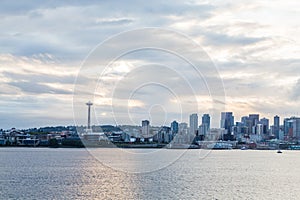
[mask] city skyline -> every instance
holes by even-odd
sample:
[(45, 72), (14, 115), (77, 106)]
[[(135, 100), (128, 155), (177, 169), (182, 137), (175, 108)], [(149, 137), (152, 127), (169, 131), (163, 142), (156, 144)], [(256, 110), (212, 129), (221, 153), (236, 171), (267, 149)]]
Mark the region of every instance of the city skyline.
[[(33, 128), (20, 130), (14, 128), (7, 130), (0, 129), (1, 140), (0, 145), (23, 145), (27, 146), (34, 145), (39, 145), (40, 141), (45, 145), (50, 142), (44, 141), (47, 135), (48, 140), (52, 137), (67, 138), (72, 140), (85, 139), (89, 137), (95, 138), (95, 136), (100, 136), (96, 141), (101, 138), (105, 140), (105, 138), (113, 142), (120, 142), (129, 143), (133, 142), (142, 143), (147, 142), (161, 144), (168, 144), (172, 142), (179, 144), (193, 144), (195, 148), (200, 148), (203, 142), (208, 142), (219, 141), (220, 148), (228, 148), (223, 145), (229, 144), (230, 148), (237, 148), (236, 144), (243, 145), (247, 145), (252, 148), (256, 148), (256, 143), (262, 146), (258, 148), (274, 149), (274, 142), (278, 143), (283, 142), (289, 146), (285, 146), (285, 148), (299, 148), (289, 145), (298, 143), (300, 140), (300, 117), (296, 117), (284, 118), (283, 124), (280, 124), (280, 116), (276, 115), (273, 119), (273, 123), (270, 123), (270, 120), (264, 117), (260, 118), (259, 114), (249, 114), (243, 117), (239, 120), (234, 120), (233, 112), (221, 112), (220, 128), (210, 127), (210, 114), (203, 114), (201, 121), (196, 113), (191, 114), (189, 124), (182, 122), (178, 122), (175, 120), (169, 125), (163, 124), (159, 126), (153, 126), (149, 120), (142, 120), (140, 126), (124, 125), (91, 125), (89, 111), (92, 103), (88, 101), (88, 115), (87, 126), (62, 126)], [(84, 146), (73, 141), (72, 145)], [(15, 141), (16, 134), (19, 139)], [(100, 135), (107, 136), (102, 138)], [(268, 147), (264, 146), (267, 142)], [(199, 125), (199, 121), (203, 122)]]
[[(212, 113), (216, 111), (211, 102), (224, 106), (223, 110), (217, 109), (217, 113), (224, 110), (232, 111), (238, 119), (245, 113), (259, 113), (269, 119), (279, 114), (281, 122), (285, 117), (299, 116), (300, 94), (299, 58), (300, 53), (299, 24), (299, 2), (281, 0), (271, 4), (266, 1), (237, 2), (223, 1), (188, 2), (170, 1), (170, 7), (163, 6), (160, 1), (151, 1), (151, 5), (136, 0), (129, 5), (123, 2), (107, 2), (97, 3), (93, 1), (78, 2), (80, 1), (69, 2), (53, 1), (46, 4), (34, 1), (24, 3), (9, 1), (0, 3), (1, 28), (0, 43), (0, 84), (1, 128), (8, 129), (12, 127), (23, 128), (61, 124), (86, 124), (86, 111), (83, 104), (81, 116), (75, 123), (73, 116), (73, 101), (74, 83), (81, 65), (87, 56), (97, 45), (113, 36), (130, 30), (148, 27), (164, 28), (185, 35), (202, 47), (214, 64), (218, 72), (210, 77), (212, 82), (218, 77), (224, 84), (224, 101), (217, 101), (210, 97), (204, 81), (194, 80), (187, 66), (177, 60), (162, 53), (144, 52), (134, 54), (118, 61), (106, 75), (107, 85), (123, 78), (124, 74), (130, 74), (129, 78), (135, 82), (122, 81), (113, 100), (107, 95), (107, 87), (102, 88), (95, 96), (92, 114), (95, 124), (115, 124), (111, 106), (114, 102), (114, 111), (122, 124), (139, 124), (139, 119), (151, 119), (153, 124), (159, 124), (165, 120), (167, 125), (175, 119), (188, 122), (190, 113)], [(136, 75), (141, 72), (136, 70), (136, 66), (146, 66), (153, 60), (158, 63), (181, 69), (191, 77), (190, 81), (198, 85), (199, 91), (193, 97), (178, 80), (177, 74), (164, 69), (153, 68), (149, 71), (143, 69), (143, 76)], [(169, 82), (172, 89), (176, 89), (176, 95), (187, 105), (181, 114), (177, 99), (165, 88), (156, 86), (151, 88), (145, 87), (138, 89), (133, 83), (141, 83), (148, 76)], [(86, 88), (93, 80), (80, 78), (78, 85)], [(218, 114), (212, 116), (212, 127), (218, 127), (220, 119)], [(137, 89), (137, 95), (129, 99), (132, 89)], [(127, 113), (128, 109), (132, 114), (130, 119)], [(134, 37), (124, 41), (134, 41)], [(178, 45), (176, 39), (172, 45)]]
[[(239, 123), (247, 124), (246, 120), (250, 120), (251, 127), (257, 124), (261, 124), (265, 125), (268, 129), (273, 127), (277, 129), (281, 128), (287, 119), (296, 118), (300, 118), (300, 116), (291, 115), (291, 116), (282, 117), (278, 115), (275, 115), (271, 118), (267, 118), (259, 113), (254, 114), (250, 113), (242, 115), (242, 117), (238, 118), (235, 117), (234, 112), (225, 111), (220, 113), (220, 121), (213, 124), (219, 124), (216, 126), (210, 126), (214, 121), (209, 113), (193, 113), (189, 115), (189, 119), (181, 121), (176, 119), (174, 119), (168, 123), (158, 124), (152, 124), (151, 120), (147, 119), (140, 119), (140, 124), (107, 124), (103, 123), (101, 124), (93, 123), (93, 120), (90, 115), (90, 110), (89, 106), (88, 107), (88, 115), (86, 123), (80, 124), (61, 124), (41, 126), (31, 127), (27, 128), (36, 128), (52, 126), (54, 127), (59, 126), (72, 126), (87, 127), (89, 130), (90, 128), (88, 127), (106, 125), (113, 126), (139, 126), (141, 127), (145, 126), (149, 126), (145, 132), (149, 133), (149, 127), (164, 127), (164, 126), (175, 129), (178, 131), (180, 124), (187, 124), (187, 128), (193, 132), (200, 129), (202, 125), (205, 125), (207, 129), (222, 128), (227, 129), (229, 127), (235, 126)], [(12, 128), (23, 129), (28, 129), (14, 126), (6, 129), (7, 130)], [(85, 104), (87, 105), (93, 105), (90, 101)], [(259, 119), (257, 120), (251, 119), (253, 117)], [(1, 130), (6, 128), (0, 127)], [(226, 120), (230, 120), (227, 123)]]

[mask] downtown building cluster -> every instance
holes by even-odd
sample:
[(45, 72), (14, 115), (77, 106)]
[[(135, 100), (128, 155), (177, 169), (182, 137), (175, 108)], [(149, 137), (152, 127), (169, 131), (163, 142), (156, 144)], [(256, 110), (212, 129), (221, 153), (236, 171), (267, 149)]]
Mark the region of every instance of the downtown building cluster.
[(247, 116), (243, 116), (240, 121), (235, 122), (234, 117), (232, 112), (221, 112), (220, 128), (225, 129), (225, 133), (223, 137), (224, 140), (235, 140), (243, 142), (250, 141), (258, 142), (270, 140), (275, 139), (283, 141), (300, 141), (300, 117), (295, 117), (285, 118), (282, 125), (280, 122), (280, 117), (277, 115), (273, 117), (272, 121), (264, 117), (261, 119), (259, 114), (250, 114)]
[(274, 116), (271, 120), (265, 117), (261, 118), (259, 114), (251, 114), (241, 117), (240, 121), (236, 121), (232, 112), (222, 112), (220, 118), (220, 124), (219, 128), (211, 128), (211, 118), (209, 114), (203, 114), (200, 120), (197, 113), (189, 115), (189, 124), (184, 122), (180, 123), (174, 120), (169, 126), (155, 127), (150, 127), (150, 123), (147, 119), (142, 121), (141, 133), (140, 137), (150, 138), (151, 137), (153, 141), (161, 143), (167, 143), (171, 142), (180, 143), (186, 143), (204, 141), (234, 141), (240, 143), (259, 143), (273, 140), (277, 141), (296, 142), (300, 142), (300, 118), (296, 117), (284, 118), (283, 123), (280, 123), (280, 118), (278, 115)]
[(168, 126), (163, 126), (159, 127), (155, 126), (150, 126), (150, 121), (146, 120), (143, 120), (142, 123), (141, 131), (139, 131), (139, 128), (132, 130), (125, 128), (121, 127), (122, 131), (123, 130), (134, 138), (141, 138), (143, 142), (144, 140), (148, 140), (158, 143), (164, 143), (166, 144), (171, 142), (177, 144), (189, 144), (197, 142), (195, 141), (203, 140), (217, 129), (210, 129), (210, 118), (209, 114), (204, 114), (202, 117), (202, 122), (200, 126), (198, 126), (198, 115), (193, 113), (190, 117), (190, 120), (189, 124), (184, 122), (179, 123), (175, 120)]

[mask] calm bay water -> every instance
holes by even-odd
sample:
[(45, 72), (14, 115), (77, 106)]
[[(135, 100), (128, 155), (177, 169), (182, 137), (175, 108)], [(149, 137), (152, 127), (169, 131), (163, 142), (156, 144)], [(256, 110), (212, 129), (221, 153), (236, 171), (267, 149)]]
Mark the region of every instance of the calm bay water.
[[(146, 173), (129, 173), (125, 170), (133, 167), (132, 160), (116, 158), (119, 150), (115, 149), (95, 149), (92, 154), (84, 149), (59, 149), (37, 148), (0, 148), (0, 199), (300, 199), (300, 151), (284, 151), (283, 154), (278, 154), (274, 151), (250, 151), (232, 150), (204, 152), (206, 156), (202, 159), (203, 150), (186, 150), (183, 155), (174, 162), (163, 168)], [(96, 154), (111, 156), (111, 166), (118, 166), (126, 171), (116, 170), (100, 162), (92, 155)], [(155, 151), (150, 149), (135, 149), (131, 151), (137, 154)], [(146, 167), (150, 164), (159, 166), (160, 158), (154, 161), (151, 157), (151, 162), (143, 162)], [(184, 150), (162, 150), (168, 152), (180, 152)], [(143, 164), (137, 164), (140, 169)]]

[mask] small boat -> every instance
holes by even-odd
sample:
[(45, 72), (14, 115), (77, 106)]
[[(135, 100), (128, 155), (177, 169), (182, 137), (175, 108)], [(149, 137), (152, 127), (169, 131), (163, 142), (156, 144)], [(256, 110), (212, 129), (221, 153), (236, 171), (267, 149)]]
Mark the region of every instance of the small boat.
[(282, 151), (280, 150), (278, 150), (277, 153), (282, 153)]

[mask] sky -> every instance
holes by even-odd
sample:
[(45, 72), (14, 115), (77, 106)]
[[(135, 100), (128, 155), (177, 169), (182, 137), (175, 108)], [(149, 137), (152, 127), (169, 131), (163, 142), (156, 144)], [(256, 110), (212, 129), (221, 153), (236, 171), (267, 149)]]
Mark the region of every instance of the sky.
[[(188, 116), (192, 113), (211, 113), (213, 127), (219, 127), (219, 111), (233, 111), (236, 120), (250, 113), (259, 113), (261, 117), (269, 117), (272, 124), (274, 114), (283, 117), (299, 116), (300, 100), (300, 2), (295, 0), (253, 1), (230, 0), (182, 1), (96, 1), (20, 1), (2, 0), (0, 6), (0, 128), (7, 129), (14, 127), (23, 128), (61, 125), (86, 124), (87, 109), (85, 102), (92, 101), (92, 124), (140, 124), (142, 119), (149, 119), (153, 125), (168, 125), (174, 120), (181, 122), (188, 122)], [(163, 47), (160, 49), (146, 48), (121, 54), (125, 50), (132, 50), (140, 45)], [(201, 71), (201, 77), (196, 74), (191, 63), (187, 62), (186, 57), (194, 61)]]

